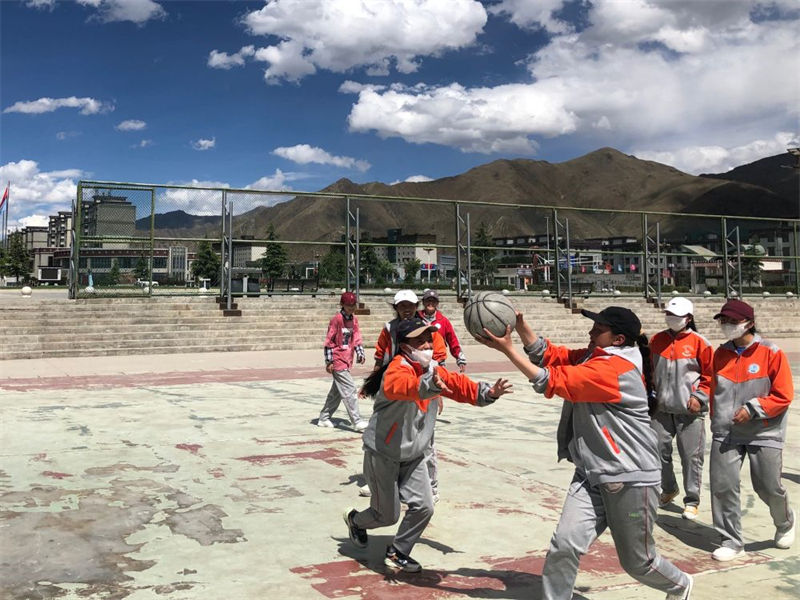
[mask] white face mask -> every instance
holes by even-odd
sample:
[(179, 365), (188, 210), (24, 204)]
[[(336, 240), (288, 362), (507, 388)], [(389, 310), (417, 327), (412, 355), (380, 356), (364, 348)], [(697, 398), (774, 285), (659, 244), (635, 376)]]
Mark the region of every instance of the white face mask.
[(731, 341), (742, 337), (750, 329), (750, 323), (746, 321), (738, 324), (733, 324), (721, 323), (720, 326), (722, 333), (726, 340)]
[(432, 360), (433, 354), (433, 349), (423, 350), (414, 348), (407, 344), (402, 344), (402, 349), (405, 355), (412, 360), (420, 365), (423, 369), (427, 370)]
[(676, 332), (680, 332), (685, 328), (689, 318), (685, 316), (681, 317), (672, 315), (665, 315), (665, 321), (667, 325), (672, 331)]

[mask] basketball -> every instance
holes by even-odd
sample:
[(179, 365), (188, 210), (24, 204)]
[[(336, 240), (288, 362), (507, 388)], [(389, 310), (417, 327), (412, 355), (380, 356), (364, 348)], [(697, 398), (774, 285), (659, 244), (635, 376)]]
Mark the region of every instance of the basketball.
[(500, 293), (488, 291), (489, 292), (480, 292), (468, 301), (464, 309), (464, 322), (469, 333), (475, 337), (485, 337), (484, 327), (498, 337), (505, 335), (507, 325), (514, 327), (516, 322), (516, 312), (514, 307), (508, 299)]

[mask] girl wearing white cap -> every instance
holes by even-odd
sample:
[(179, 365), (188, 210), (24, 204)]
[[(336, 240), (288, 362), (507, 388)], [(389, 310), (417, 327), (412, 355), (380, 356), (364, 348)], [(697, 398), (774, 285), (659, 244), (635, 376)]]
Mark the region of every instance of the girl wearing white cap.
[(684, 495), (683, 519), (693, 520), (697, 518), (704, 460), (705, 442), (705, 416), (708, 411), (712, 371), (713, 349), (709, 342), (697, 332), (693, 317), (693, 303), (686, 298), (677, 297), (670, 300), (665, 309), (666, 329), (653, 336), (650, 342), (654, 389), (651, 401), (652, 418), (651, 425), (657, 435), (662, 468), (659, 503), (662, 507), (668, 505), (680, 492), (673, 468), (672, 455), (672, 444), (675, 437), (682, 467)]

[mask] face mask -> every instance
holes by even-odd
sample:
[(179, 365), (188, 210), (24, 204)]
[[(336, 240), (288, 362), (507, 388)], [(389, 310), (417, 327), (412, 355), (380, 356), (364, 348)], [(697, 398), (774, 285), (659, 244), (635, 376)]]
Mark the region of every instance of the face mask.
[(682, 317), (670, 315), (665, 315), (666, 326), (667, 325), (669, 329), (675, 332), (679, 332), (685, 328), (688, 321), (687, 317)]
[(741, 337), (749, 330), (749, 321), (737, 324), (730, 324), (724, 323), (720, 324), (721, 331), (726, 340), (732, 341)]
[(417, 349), (405, 344), (403, 344), (402, 348), (405, 355), (412, 360), (420, 365), (423, 369), (427, 370), (432, 360), (433, 354), (433, 349), (423, 350)]

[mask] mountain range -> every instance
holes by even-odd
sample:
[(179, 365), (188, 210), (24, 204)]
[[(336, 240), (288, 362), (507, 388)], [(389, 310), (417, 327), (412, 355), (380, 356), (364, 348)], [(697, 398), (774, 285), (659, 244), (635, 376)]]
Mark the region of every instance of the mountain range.
[[(690, 239), (707, 231), (719, 231), (719, 219), (685, 218), (685, 214), (788, 218), (797, 218), (800, 198), (800, 170), (789, 153), (765, 158), (721, 174), (690, 175), (664, 164), (643, 160), (610, 148), (602, 148), (584, 156), (560, 163), (524, 159), (498, 160), (473, 168), (462, 174), (425, 182), (404, 182), (391, 185), (379, 182), (358, 184), (342, 178), (320, 192), (352, 195), (351, 212), (358, 206), (362, 238), (385, 236), (389, 228), (400, 228), (407, 233), (436, 233), (438, 244), (453, 244), (456, 236), (454, 203), (420, 203), (419, 198), (466, 201), (460, 208), (462, 218), (468, 213), (473, 234), (482, 223), (493, 238), (541, 233), (552, 226), (554, 208), (558, 209), (557, 220), (563, 225), (568, 221), (572, 238), (625, 236), (642, 237), (642, 215), (623, 211), (644, 211), (670, 214), (648, 216), (649, 228), (658, 220), (662, 237)], [(300, 196), (274, 206), (256, 205), (250, 196), (252, 208), (234, 216), (234, 236), (250, 235), (262, 240), (271, 224), (278, 240), (340, 241), (345, 232), (345, 203), (340, 197)], [(199, 217), (176, 211), (155, 216), (158, 237), (187, 236), (187, 228), (193, 237), (217, 237), (219, 229), (219, 217)], [(358, 197), (363, 195), (382, 196), (382, 201)], [(591, 209), (596, 212), (570, 211), (568, 207)], [(470, 206), (469, 201), (488, 204)], [(512, 209), (504, 204), (524, 205)]]

